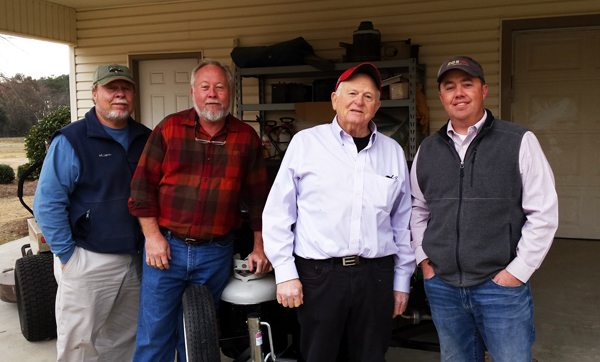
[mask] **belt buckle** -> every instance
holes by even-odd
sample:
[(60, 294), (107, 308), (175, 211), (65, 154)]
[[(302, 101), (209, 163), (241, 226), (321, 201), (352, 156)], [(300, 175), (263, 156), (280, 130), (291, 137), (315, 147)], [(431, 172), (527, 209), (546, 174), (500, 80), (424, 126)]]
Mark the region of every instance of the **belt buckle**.
[(198, 242), (198, 239), (191, 238), (187, 237), (189, 238), (185, 238), (184, 243), (189, 246), (192, 246)]
[(342, 258), (342, 262), (343, 266), (353, 266), (359, 264), (359, 257), (357, 256), (347, 256), (349, 257), (344, 257)]

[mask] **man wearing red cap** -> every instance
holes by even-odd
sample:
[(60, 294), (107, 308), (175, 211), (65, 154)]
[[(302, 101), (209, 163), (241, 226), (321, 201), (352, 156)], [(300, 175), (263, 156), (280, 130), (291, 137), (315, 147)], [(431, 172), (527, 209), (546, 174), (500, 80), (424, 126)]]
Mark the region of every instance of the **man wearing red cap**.
[(481, 66), (471, 58), (462, 56), (450, 59), (443, 63), (438, 72), (439, 95), (450, 121), (440, 130), (423, 141), (411, 169), (413, 208), (411, 223), (414, 250), (425, 279), (425, 289), (440, 340), (442, 361), (483, 361), (486, 347), (494, 362), (531, 362), (531, 347), (536, 336), (533, 321), (533, 303), (528, 280), (542, 262), (551, 245), (558, 223), (558, 204), (552, 171), (535, 136), (522, 126), (497, 119), (483, 106), (488, 90)]
[(270, 193), (263, 214), (263, 235), (266, 253), (274, 268), (277, 282), (277, 300), (285, 307), (296, 308), (301, 328), (301, 353), (310, 362), (335, 361), (343, 334), (347, 333), (349, 353), (356, 361), (384, 361), (391, 335), (391, 319), (404, 311), (407, 303), (411, 276), (415, 267), (414, 254), (410, 247), (409, 222), (411, 210), (408, 171), (403, 150), (395, 141), (379, 133), (372, 119), (380, 106), (381, 78), (377, 68), (368, 62), (343, 72), (332, 95), (332, 105), (337, 114), (332, 123), (301, 131), (292, 139)]

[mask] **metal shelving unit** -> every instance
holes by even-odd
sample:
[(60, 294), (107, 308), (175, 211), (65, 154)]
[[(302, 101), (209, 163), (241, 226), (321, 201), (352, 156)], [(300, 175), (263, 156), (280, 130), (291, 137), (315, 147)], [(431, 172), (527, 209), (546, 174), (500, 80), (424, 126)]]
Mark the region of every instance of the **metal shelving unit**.
[[(266, 80), (273, 79), (309, 78), (314, 79), (337, 78), (346, 70), (357, 65), (362, 62), (352, 62), (348, 63), (337, 63), (332, 71), (322, 71), (310, 65), (275, 67), (247, 68), (235, 68), (235, 95), (236, 117), (243, 120), (243, 112), (248, 111), (259, 112), (262, 119), (266, 116), (265, 112), (272, 111), (294, 111), (295, 103), (267, 103), (265, 95)], [(408, 108), (408, 138), (408, 160), (413, 161), (418, 147), (416, 109), (416, 82), (425, 83), (425, 66), (416, 64), (416, 59), (377, 61), (371, 62), (380, 70), (383, 79), (403, 73), (408, 74), (409, 87), (409, 98), (401, 100), (383, 100), (380, 108), (397, 108), (404, 107)], [(244, 78), (258, 78), (259, 104), (244, 104), (242, 97), (242, 84)]]

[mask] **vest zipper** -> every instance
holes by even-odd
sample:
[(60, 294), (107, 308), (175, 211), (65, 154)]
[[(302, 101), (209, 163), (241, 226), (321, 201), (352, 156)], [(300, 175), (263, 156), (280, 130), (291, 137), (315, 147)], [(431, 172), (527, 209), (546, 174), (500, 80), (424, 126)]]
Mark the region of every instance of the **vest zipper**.
[(460, 216), (462, 204), (463, 187), (464, 171), (464, 161), (461, 160), (460, 168), (459, 193), (459, 202), (456, 223), (456, 228), (457, 238), (455, 256), (458, 270), (459, 274), (459, 286), (462, 286), (462, 271), (459, 258), (460, 234)]
[(475, 148), (474, 151), (472, 160), (470, 180), (470, 186), (473, 187), (473, 174), (475, 158), (477, 153), (477, 148)]

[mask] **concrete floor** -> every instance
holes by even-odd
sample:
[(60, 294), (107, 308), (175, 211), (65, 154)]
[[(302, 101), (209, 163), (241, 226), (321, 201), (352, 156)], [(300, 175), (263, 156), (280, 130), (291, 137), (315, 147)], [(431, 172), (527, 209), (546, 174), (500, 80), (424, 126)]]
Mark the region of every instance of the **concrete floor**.
[[(595, 280), (600, 273), (600, 242), (596, 241), (557, 239), (551, 249), (540, 270), (535, 273), (531, 282), (536, 311), (535, 319), (537, 339), (533, 347), (533, 356), (540, 362), (575, 362), (600, 361), (600, 284)], [(0, 361), (39, 362), (50, 362), (56, 360), (55, 341), (35, 342), (27, 342), (21, 335), (16, 304), (0, 302)], [(388, 362), (410, 361), (415, 362), (439, 362), (439, 354), (435, 353), (398, 348), (390, 348), (387, 357)], [(0, 246), (0, 271), (14, 266), (15, 261), (19, 258), (21, 245), (27, 243), (27, 239), (23, 238)], [(435, 340), (435, 335), (426, 335), (419, 338), (429, 341)], [(221, 361), (232, 361), (224, 357)]]

